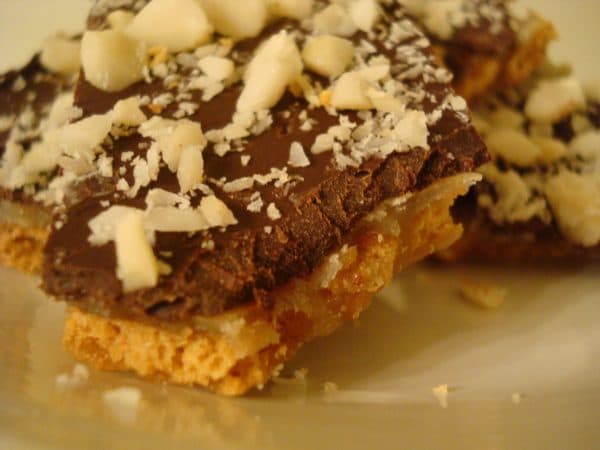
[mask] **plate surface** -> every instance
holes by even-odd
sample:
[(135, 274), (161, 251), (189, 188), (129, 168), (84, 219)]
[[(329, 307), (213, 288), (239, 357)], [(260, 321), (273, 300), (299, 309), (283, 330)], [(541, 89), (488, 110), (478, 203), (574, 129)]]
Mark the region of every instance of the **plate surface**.
[[(75, 362), (61, 349), (61, 328), (65, 313), (64, 306), (47, 300), (36, 288), (37, 280), (0, 268), (0, 448), (42, 449), (121, 448), (284, 449), (399, 449), (436, 448), (467, 449), (598, 449), (600, 438), (600, 267), (522, 268), (500, 267), (451, 267), (423, 264), (402, 274), (376, 300), (357, 325), (348, 326), (332, 337), (320, 340), (304, 348), (286, 371), (308, 367), (307, 384), (279, 382), (268, 386), (264, 391), (241, 399), (222, 399), (202, 391), (146, 382), (126, 374), (91, 373), (89, 382), (79, 388), (58, 390), (55, 377), (72, 370)], [(0, 0), (0, 49), (2, 69), (25, 62), (45, 35), (57, 30), (78, 31), (91, 2), (80, 0), (55, 0), (51, 2)], [(593, 42), (600, 42), (600, 3), (596, 0), (575, 0), (567, 7), (563, 0), (528, 1), (555, 21), (564, 40), (551, 50), (558, 59), (573, 61), (581, 77), (588, 79), (599, 73)], [(484, 311), (461, 302), (455, 280), (468, 276), (508, 287), (507, 302), (498, 310)], [(140, 389), (143, 398), (137, 411), (113, 410), (101, 400), (106, 390), (126, 386)], [(450, 387), (445, 409), (431, 389), (444, 383)], [(324, 395), (323, 384), (332, 381), (340, 387), (335, 394)]]

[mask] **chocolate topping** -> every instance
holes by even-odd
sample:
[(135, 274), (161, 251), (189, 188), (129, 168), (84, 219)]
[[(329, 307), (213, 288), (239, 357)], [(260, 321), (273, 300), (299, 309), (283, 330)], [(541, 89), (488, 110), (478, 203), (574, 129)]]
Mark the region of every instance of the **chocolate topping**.
[[(422, 189), (438, 179), (474, 169), (488, 159), (484, 145), (462, 111), (450, 107), (442, 108), (438, 118), (429, 128), (429, 147), (393, 153), (385, 158), (371, 157), (357, 167), (338, 168), (330, 152), (308, 155), (311, 163), (307, 168), (287, 166), (290, 145), (297, 141), (309, 150), (317, 137), (339, 122), (339, 116), (329, 114), (324, 108), (309, 109), (305, 100), (287, 93), (271, 111), (273, 122), (264, 132), (248, 138), (241, 153), (233, 151), (219, 157), (211, 144), (204, 152), (204, 170), (210, 187), (235, 215), (239, 223), (224, 230), (213, 230), (191, 235), (184, 233), (157, 233), (154, 249), (172, 268), (172, 274), (161, 278), (157, 287), (125, 294), (115, 274), (116, 259), (113, 243), (95, 248), (88, 243), (88, 222), (105, 209), (105, 202), (142, 207), (148, 188), (142, 188), (135, 198), (128, 198), (114, 188), (119, 176), (120, 154), (131, 151), (142, 157), (146, 151), (138, 146), (146, 140), (137, 134), (116, 139), (107, 151), (114, 157), (113, 178), (105, 181), (100, 189), (67, 210), (64, 226), (53, 232), (47, 245), (43, 281), (46, 292), (93, 312), (144, 319), (151, 318), (172, 322), (187, 322), (195, 315), (213, 316), (253, 301), (268, 302), (270, 291), (292, 279), (310, 274), (326, 255), (342, 243), (345, 234), (383, 200)], [(75, 104), (87, 115), (105, 113), (118, 100), (136, 95), (153, 97), (166, 91), (162, 79), (138, 83), (119, 93), (102, 92), (91, 86), (82, 75), (77, 87)], [(209, 101), (201, 101), (201, 92), (193, 91), (189, 102), (200, 105), (188, 118), (201, 123), (204, 131), (221, 128), (230, 122), (242, 84), (236, 83)], [(424, 97), (411, 99), (410, 107), (432, 115), (453, 94), (449, 82), (426, 78), (425, 73), (402, 79), (408, 93), (423, 91)], [(285, 170), (292, 181), (275, 188), (273, 183), (256, 186), (250, 191), (224, 193), (219, 179), (224, 177), (228, 180), (268, 173), (274, 168)], [(283, 29), (299, 31), (298, 24), (284, 21), (269, 26), (259, 38), (243, 41), (236, 46), (232, 57), (239, 65), (247, 62), (253, 49), (266, 38)], [(356, 43), (367, 39), (380, 54), (388, 56), (399, 79), (414, 63), (376, 38), (360, 33), (352, 38)], [(283, 217), (273, 221), (264, 213), (251, 213), (247, 208), (250, 195), (258, 191), (265, 205), (274, 203)], [(401, 43), (424, 55), (428, 73), (438, 70), (422, 45), (424, 37), (417, 32)], [(178, 192), (176, 176), (163, 168), (157, 180), (149, 186)], [(386, 11), (386, 27), (403, 17), (403, 11), (395, 5)], [(161, 112), (161, 116), (170, 118), (178, 108), (176, 101)], [(350, 121), (361, 124), (365, 115), (344, 111)], [(303, 114), (313, 121), (311, 130), (302, 130)], [(102, 20), (95, 15), (89, 22), (100, 27)], [(251, 156), (248, 165), (241, 164), (240, 155)], [(132, 174), (129, 168), (125, 177), (131, 184)], [(143, 109), (149, 117), (153, 112), (145, 105)], [(200, 200), (197, 195), (191, 199), (193, 206)], [(183, 70), (178, 73), (184, 80), (188, 74)]]

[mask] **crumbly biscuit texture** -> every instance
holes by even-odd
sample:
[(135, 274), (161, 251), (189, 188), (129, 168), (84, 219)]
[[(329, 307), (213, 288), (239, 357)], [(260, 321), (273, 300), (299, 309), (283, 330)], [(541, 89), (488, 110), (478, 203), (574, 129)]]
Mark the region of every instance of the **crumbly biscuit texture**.
[(23, 226), (15, 223), (4, 223), (0, 222), (0, 265), (10, 267), (21, 270), (28, 273), (37, 273), (41, 267), (42, 261), (42, 251), (48, 235), (48, 229), (45, 227)]

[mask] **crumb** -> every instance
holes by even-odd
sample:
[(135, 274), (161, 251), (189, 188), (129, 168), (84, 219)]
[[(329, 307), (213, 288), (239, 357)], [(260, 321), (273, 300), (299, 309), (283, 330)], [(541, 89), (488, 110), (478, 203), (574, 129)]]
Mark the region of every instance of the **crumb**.
[(86, 383), (89, 378), (89, 371), (87, 367), (83, 364), (77, 362), (70, 373), (65, 373), (59, 374), (56, 378), (55, 382), (58, 389), (63, 390), (71, 388), (77, 388), (82, 386)]
[(438, 400), (441, 407), (443, 408), (447, 408), (448, 406), (448, 397), (449, 389), (447, 384), (442, 384), (433, 388), (432, 391), (434, 395)]
[(516, 405), (520, 404), (522, 399), (522, 394), (520, 393), (513, 393), (511, 396), (512, 403)]
[(108, 390), (103, 393), (103, 401), (105, 405), (118, 420), (129, 423), (134, 422), (137, 416), (142, 396), (140, 389), (129, 387), (121, 387), (114, 389)]
[(306, 381), (308, 373), (308, 369), (306, 368), (302, 368), (294, 371), (294, 378), (298, 380)]
[(460, 281), (459, 289), (463, 298), (474, 305), (488, 309), (495, 309), (499, 307), (504, 303), (507, 293), (506, 289), (496, 285), (482, 281), (478, 281), (471, 279), (464, 279)]
[(272, 379), (276, 384), (305, 386), (307, 382), (307, 377), (308, 369), (304, 368), (293, 371), (293, 376), (289, 377), (290, 376), (277, 376)]
[(323, 386), (323, 390), (326, 396), (327, 395), (331, 395), (336, 393), (339, 391), (339, 387), (336, 383), (332, 382), (325, 382)]

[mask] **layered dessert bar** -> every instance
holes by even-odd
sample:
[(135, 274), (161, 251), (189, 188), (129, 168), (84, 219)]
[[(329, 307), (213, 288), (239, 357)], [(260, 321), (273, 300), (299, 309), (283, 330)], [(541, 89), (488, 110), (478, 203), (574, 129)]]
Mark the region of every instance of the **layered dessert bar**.
[(553, 25), (517, 0), (399, 0), (424, 29), (432, 40), (439, 58), (448, 66), (455, 77), (454, 84), (455, 88), (470, 104), (485, 95), (515, 86), (527, 80), (545, 60), (547, 46), (557, 36)]
[(77, 40), (59, 35), (47, 39), (42, 52), (37, 55), (22, 69), (8, 72), (0, 76), (0, 264), (17, 268), (29, 272), (35, 272), (40, 268), (42, 249), (49, 231), (51, 216), (45, 192), (55, 173), (55, 168), (46, 166), (44, 160), (49, 138), (54, 129), (63, 125), (73, 116), (72, 101), (75, 76), (79, 68), (79, 45)]
[(581, 262), (600, 259), (600, 84), (583, 85), (567, 69), (548, 66), (531, 80), (514, 90), (487, 100), (476, 112), (476, 121), (493, 157), (493, 161), (480, 169), (485, 179), (465, 199), (456, 205), (456, 213), (467, 229), (463, 238), (455, 245), (442, 254), (445, 259), (525, 262), (529, 261), (544, 262), (552, 261)]
[(100, 369), (134, 371), (141, 376), (206, 387), (223, 395), (238, 395), (265, 384), (303, 344), (357, 318), (395, 272), (457, 241), (463, 229), (450, 215), (452, 203), (481, 177), (473, 171), (489, 159), (485, 146), (472, 125), (465, 100), (453, 93), (450, 72), (436, 64), (430, 43), (397, 2), (356, 1), (254, 0), (243, 3), (231, 0), (153, 0), (149, 2), (100, 1), (94, 6), (82, 44), (82, 74), (76, 87), (75, 106), (83, 111), (80, 119), (62, 128), (59, 146), (65, 160), (58, 180), (69, 179), (64, 201), (56, 203), (55, 221), (44, 254), (43, 287), (48, 294), (69, 304), (70, 312), (65, 328), (64, 344), (77, 358)]

